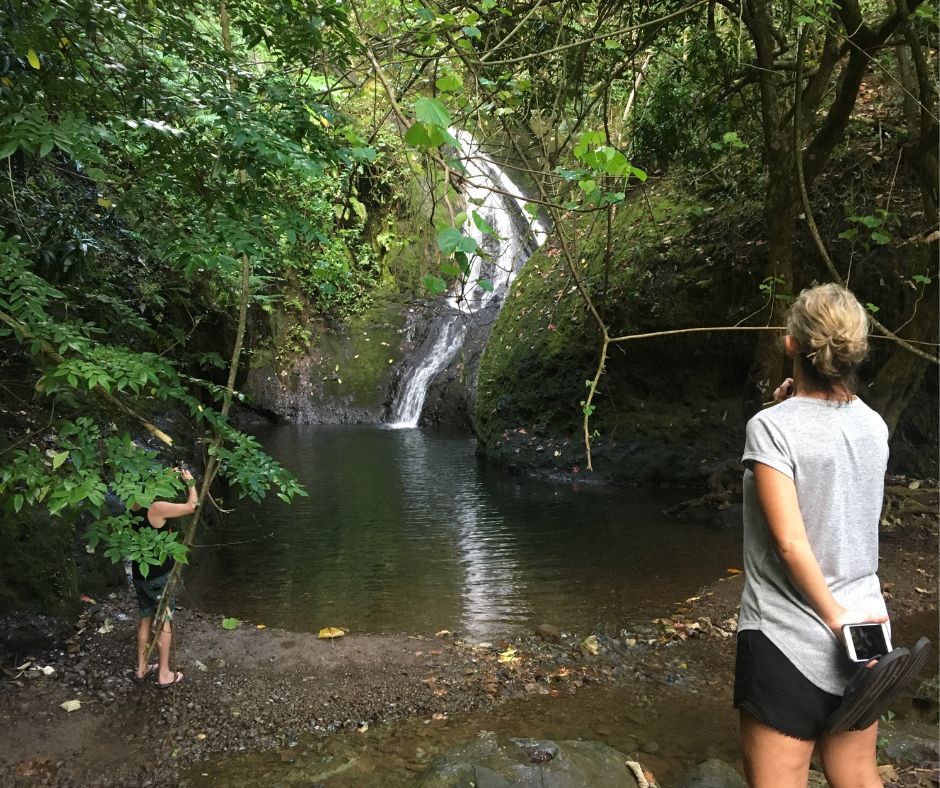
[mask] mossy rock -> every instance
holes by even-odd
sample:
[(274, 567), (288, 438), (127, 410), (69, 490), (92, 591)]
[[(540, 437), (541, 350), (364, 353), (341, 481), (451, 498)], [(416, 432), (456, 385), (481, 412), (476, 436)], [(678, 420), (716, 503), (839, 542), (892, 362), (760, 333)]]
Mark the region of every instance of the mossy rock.
[(246, 389), (253, 404), (288, 421), (327, 423), (363, 422), (373, 423), (382, 421), (393, 376), (408, 348), (405, 329), (408, 310), (395, 299), (379, 299), (365, 312), (341, 322), (317, 321), (309, 324), (310, 345), (305, 350), (280, 361), (270, 352), (256, 355), (249, 373)]

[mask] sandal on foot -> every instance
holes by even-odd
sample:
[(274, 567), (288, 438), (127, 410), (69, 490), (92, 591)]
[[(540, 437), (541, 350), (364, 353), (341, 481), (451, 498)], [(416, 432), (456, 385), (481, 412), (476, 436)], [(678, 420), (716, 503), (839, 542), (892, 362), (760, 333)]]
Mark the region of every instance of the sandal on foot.
[(167, 689), (176, 685), (182, 682), (184, 677), (182, 672), (178, 671), (174, 673), (174, 677), (172, 681), (165, 683), (157, 683), (158, 688), (163, 689)]
[(909, 652), (906, 648), (895, 649), (883, 657), (871, 668), (861, 667), (846, 689), (841, 706), (827, 719), (826, 729), (828, 733), (839, 733), (851, 730), (865, 729), (878, 720), (903, 690), (918, 674), (926, 662), (931, 642), (923, 636)]
[(158, 667), (157, 663), (152, 663), (147, 668), (145, 672), (141, 677), (137, 675), (136, 671), (132, 672), (132, 681), (139, 684), (144, 682), (155, 674), (157, 673)]

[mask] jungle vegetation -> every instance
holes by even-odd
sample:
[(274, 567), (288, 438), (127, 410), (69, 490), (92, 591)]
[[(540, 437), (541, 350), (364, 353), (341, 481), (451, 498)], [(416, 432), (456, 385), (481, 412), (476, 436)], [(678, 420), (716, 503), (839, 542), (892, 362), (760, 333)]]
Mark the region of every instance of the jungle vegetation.
[[(72, 524), (82, 514), (90, 547), (153, 564), (170, 554), (185, 561), (186, 536), (131, 531), (126, 514), (109, 512), (106, 493), (143, 504), (180, 490), (167, 460), (195, 453), (207, 468), (200, 499), (303, 495), (295, 480), (229, 419), (246, 356), (271, 338), (273, 314), (345, 316), (363, 310), (381, 279), (383, 252), (396, 241), (393, 220), (416, 183), (431, 200), (430, 221), (440, 257), (423, 283), (431, 295), (457, 285), (487, 287), (489, 282), (465, 282), (476, 243), (461, 230), (466, 220), (483, 222), (460, 198), (461, 166), (454, 154), (452, 128), (468, 129), (528, 185), (528, 209), (549, 219), (559, 259), (596, 327), (598, 364), (581, 413), (590, 462), (590, 417), (610, 346), (629, 338), (605, 317), (607, 277), (582, 278), (582, 217), (610, 235), (619, 206), (650, 177), (677, 171), (713, 195), (761, 202), (765, 239), (753, 288), (768, 299), (754, 326), (776, 325), (799, 285), (793, 246), (799, 232), (810, 232), (832, 280), (845, 280), (853, 255), (902, 246), (904, 264), (884, 273), (881, 292), (862, 293), (892, 351), (871, 387), (871, 399), (893, 428), (928, 368), (937, 370), (937, 8), (917, 0), (660, 0), (644, 3), (597, 0), (416, 0), (222, 0), (218, 3), (91, 0), (0, 1), (0, 495), (8, 515), (39, 508)], [(891, 179), (845, 198), (844, 220), (835, 237), (823, 237), (814, 220), (814, 192), (858, 128), (891, 140), (896, 161)], [(783, 373), (769, 332), (761, 334), (750, 375), (755, 398)], [(900, 217), (894, 207), (902, 180), (919, 188), (918, 215)]]

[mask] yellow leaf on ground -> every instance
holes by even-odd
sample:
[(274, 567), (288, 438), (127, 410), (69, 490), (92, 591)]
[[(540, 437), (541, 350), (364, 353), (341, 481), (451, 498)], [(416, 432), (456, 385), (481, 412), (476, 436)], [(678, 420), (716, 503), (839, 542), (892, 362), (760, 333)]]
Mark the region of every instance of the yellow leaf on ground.
[(738, 568), (732, 568), (727, 568), (726, 572), (731, 575), (735, 575), (743, 573), (743, 570), (742, 570)]
[(265, 624), (257, 624), (256, 627), (256, 629), (262, 630), (267, 628)]
[(327, 627), (321, 629), (318, 634), (319, 639), (332, 639), (346, 635), (346, 630), (335, 627)]
[(34, 69), (39, 70), (41, 67), (41, 63), (39, 57), (34, 49), (30, 48), (27, 53), (27, 59), (29, 63)]
[(77, 700), (68, 700), (59, 705), (67, 712), (72, 712), (81, 709), (81, 702)]
[(501, 652), (498, 658), (498, 662), (511, 665), (519, 661), (520, 657), (518, 656), (517, 651), (514, 647), (508, 647), (505, 651)]
[(107, 198), (103, 197), (99, 197), (97, 200), (97, 204), (101, 207), (107, 209), (111, 208), (113, 204), (111, 200)]
[(581, 643), (583, 649), (592, 655), (597, 655), (599, 648), (596, 636), (592, 634), (584, 639)]

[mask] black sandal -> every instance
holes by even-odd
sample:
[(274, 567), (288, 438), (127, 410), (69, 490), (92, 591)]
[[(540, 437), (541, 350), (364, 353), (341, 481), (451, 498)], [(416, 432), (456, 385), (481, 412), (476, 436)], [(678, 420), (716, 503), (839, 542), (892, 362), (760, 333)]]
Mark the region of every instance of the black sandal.
[(928, 638), (922, 636), (910, 651), (905, 648), (895, 649), (883, 657), (871, 668), (862, 666), (846, 688), (842, 703), (827, 720), (826, 732), (832, 734), (853, 730), (862, 730), (876, 722), (895, 700), (901, 692), (919, 673), (925, 664), (931, 644)]

